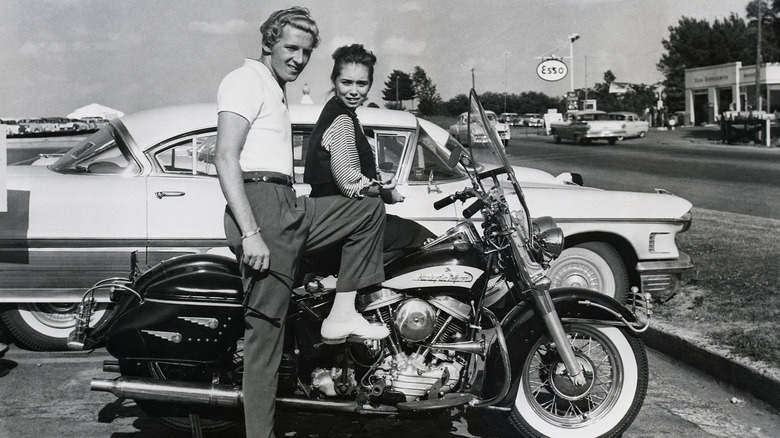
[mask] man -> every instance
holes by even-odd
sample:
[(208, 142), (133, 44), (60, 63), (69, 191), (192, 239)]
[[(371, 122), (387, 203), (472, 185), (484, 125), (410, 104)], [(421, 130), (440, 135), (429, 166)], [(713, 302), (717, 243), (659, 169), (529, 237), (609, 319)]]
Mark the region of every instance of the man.
[[(304, 197), (297, 198), (293, 189), (293, 162), (290, 118), (285, 91), (285, 83), (295, 81), (308, 63), (310, 55), (319, 42), (318, 27), (305, 8), (295, 7), (273, 13), (260, 28), (262, 35), (262, 55), (258, 60), (246, 59), (244, 66), (228, 74), (220, 85), (218, 96), (218, 128), (215, 162), (221, 187), (227, 201), (225, 228), (228, 244), (236, 255), (242, 270), (246, 294), (245, 301), (244, 371), (243, 388), (247, 437), (273, 437), (273, 417), (286, 314), (296, 270), (304, 250), (317, 251), (336, 246), (342, 246), (342, 258), (336, 291), (353, 291), (379, 283), (384, 279), (382, 260), (382, 238), (384, 226), (384, 206), (380, 198), (369, 197), (356, 202), (346, 198), (323, 201)], [(356, 312), (353, 303), (351, 309), (347, 309), (335, 329), (345, 337), (353, 335), (371, 339), (381, 339), (389, 335), (387, 327), (371, 325)]]

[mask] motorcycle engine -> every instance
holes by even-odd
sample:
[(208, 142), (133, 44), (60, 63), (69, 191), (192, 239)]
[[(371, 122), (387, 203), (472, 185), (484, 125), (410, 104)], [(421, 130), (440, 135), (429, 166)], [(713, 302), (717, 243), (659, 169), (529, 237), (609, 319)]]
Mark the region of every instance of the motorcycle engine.
[(386, 356), (368, 379), (372, 395), (379, 395), (387, 389), (402, 393), (407, 402), (423, 398), (438, 398), (453, 389), (460, 380), (462, 370), (467, 362), (465, 356), (454, 351), (429, 346), (466, 341), (468, 334), (468, 322), (473, 311), (470, 305), (448, 295), (435, 295), (424, 298), (410, 297), (388, 288), (360, 296), (357, 305), (359, 310), (367, 319), (386, 323), (392, 333), (388, 342), (394, 354)]

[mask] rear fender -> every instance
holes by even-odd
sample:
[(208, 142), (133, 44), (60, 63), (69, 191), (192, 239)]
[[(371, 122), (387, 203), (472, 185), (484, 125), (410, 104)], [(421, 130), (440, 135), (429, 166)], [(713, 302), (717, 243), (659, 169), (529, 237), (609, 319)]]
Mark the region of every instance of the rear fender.
[[(581, 288), (560, 288), (549, 291), (559, 316), (565, 324), (570, 322), (599, 323), (625, 327), (625, 323), (637, 323), (636, 316), (627, 308), (613, 298), (598, 292)], [(531, 348), (541, 334), (547, 333), (546, 327), (534, 308), (525, 301), (509, 312), (501, 322), (507, 346), (513, 383), (519, 378), (522, 365)], [(494, 343), (491, 348), (486, 359), (486, 374), (492, 376), (487, 382), (483, 392), (483, 398), (494, 396), (501, 391), (504, 380), (504, 368), (498, 345)], [(505, 402), (514, 400), (517, 386), (513, 384), (504, 401)]]

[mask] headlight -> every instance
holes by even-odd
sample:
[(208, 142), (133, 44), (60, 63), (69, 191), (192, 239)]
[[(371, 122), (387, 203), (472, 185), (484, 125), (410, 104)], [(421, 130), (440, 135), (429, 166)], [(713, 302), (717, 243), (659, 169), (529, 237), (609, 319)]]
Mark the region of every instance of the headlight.
[(537, 218), (533, 219), (532, 224), (535, 244), (542, 253), (544, 257), (544, 262), (547, 263), (557, 258), (562, 252), (564, 245), (564, 235), (562, 231), (551, 217), (547, 216)]

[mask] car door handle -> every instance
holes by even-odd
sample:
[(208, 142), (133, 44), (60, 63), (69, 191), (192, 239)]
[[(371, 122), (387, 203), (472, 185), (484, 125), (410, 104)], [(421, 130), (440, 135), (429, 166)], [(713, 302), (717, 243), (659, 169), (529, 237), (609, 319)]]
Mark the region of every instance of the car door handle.
[(164, 197), (180, 197), (185, 195), (185, 192), (175, 191), (157, 191), (156, 195), (158, 199), (162, 199)]

